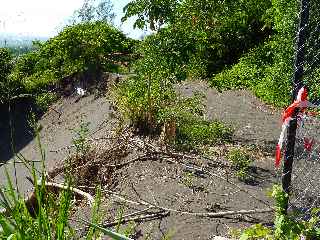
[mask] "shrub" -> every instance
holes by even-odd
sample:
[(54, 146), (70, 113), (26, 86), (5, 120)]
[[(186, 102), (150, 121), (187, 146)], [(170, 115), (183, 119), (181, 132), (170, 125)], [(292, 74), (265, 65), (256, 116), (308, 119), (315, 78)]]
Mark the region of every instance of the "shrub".
[(273, 185), (272, 196), (274, 198), (276, 207), (275, 208), (275, 214), (274, 227), (273, 229), (265, 227), (261, 224), (257, 224), (250, 227), (244, 230), (240, 236), (240, 240), (252, 240), (261, 239), (274, 240), (291, 239), (295, 240), (306, 239), (319, 239), (320, 235), (320, 230), (318, 225), (319, 221), (319, 209), (314, 209), (311, 218), (308, 220), (293, 220), (289, 216), (285, 214), (285, 207), (288, 197), (288, 196), (282, 189), (280, 185)]
[(113, 98), (123, 117), (130, 120), (133, 126), (144, 133), (159, 133), (162, 126), (168, 123), (174, 123), (176, 128), (175, 141), (176, 147), (182, 148), (188, 150), (194, 149), (199, 146), (205, 144), (211, 144), (228, 141), (232, 138), (232, 129), (217, 121), (210, 122), (203, 120), (203, 116), (204, 110), (201, 101), (201, 97), (197, 95), (191, 98), (180, 97), (176, 94), (171, 83), (162, 79), (157, 78), (144, 80), (139, 77), (133, 77), (123, 82), (113, 90)]
[(41, 91), (51, 85), (58, 82), (62, 79), (77, 74), (85, 79), (94, 80), (99, 77), (103, 71), (112, 71), (118, 68), (110, 54), (115, 53), (127, 53), (132, 52), (134, 41), (127, 39), (125, 35), (120, 31), (104, 22), (87, 22), (65, 27), (57, 36), (43, 43), (36, 42), (38, 49), (34, 51), (21, 56), (17, 61), (13, 76), (15, 79), (22, 78), (26, 90), (30, 93), (36, 93)]
[(179, 119), (177, 125), (176, 143), (178, 148), (181, 148), (187, 150), (195, 149), (203, 145), (209, 145), (226, 142), (230, 141), (232, 136), (232, 130), (221, 122), (217, 121), (210, 122), (192, 117), (191, 118)]
[(11, 81), (10, 81), (9, 77), (8, 77), (11, 72), (13, 66), (12, 61), (12, 56), (8, 50), (4, 48), (0, 48), (0, 104), (3, 103), (7, 102), (9, 98), (13, 96), (17, 87), (15, 83)]
[(256, 47), (252, 48), (250, 52), (243, 55), (238, 62), (212, 77), (211, 81), (212, 85), (221, 89), (240, 88), (249, 88), (259, 97), (268, 103), (281, 107), (285, 106), (290, 102), (291, 78), (293, 71), (294, 41), (296, 25), (297, 2), (292, 1), (274, 0), (271, 7), (266, 11), (265, 18), (267, 23), (273, 23), (273, 28), (274, 34)]
[(152, 79), (150, 74), (150, 78), (145, 79), (141, 76), (131, 77), (114, 88), (112, 95), (114, 101), (124, 119), (129, 119), (134, 127), (142, 133), (146, 133), (157, 132), (160, 127), (159, 121), (157, 120), (160, 110), (164, 108), (172, 102), (176, 97), (175, 93), (172, 86), (163, 84), (157, 79)]
[(79, 128), (74, 130), (75, 134), (75, 136), (72, 141), (73, 145), (74, 145), (76, 150), (76, 154), (82, 156), (88, 152), (90, 146), (89, 145), (87, 141), (88, 141), (89, 129), (90, 122), (82, 122), (82, 120)]
[(35, 99), (37, 107), (39, 108), (39, 111), (44, 112), (48, 109), (51, 104), (56, 101), (58, 97), (57, 96), (55, 93), (49, 92), (45, 92), (47, 93), (44, 93), (37, 95)]
[(249, 173), (249, 168), (252, 162), (253, 162), (251, 158), (246, 152), (246, 151), (240, 148), (236, 148), (229, 151), (228, 155), (227, 153), (227, 158), (231, 163), (232, 167), (236, 170), (236, 174), (240, 180), (245, 181), (249, 180), (250, 176), (248, 175)]
[(72, 79), (76, 76), (78, 80), (89, 81), (98, 79), (103, 71), (115, 71), (118, 67), (118, 62), (121, 55), (113, 53), (132, 53), (136, 41), (129, 39), (121, 32), (112, 26), (104, 22), (88, 22), (65, 27), (57, 36), (52, 38), (45, 42), (34, 41), (34, 50), (20, 56), (13, 60), (8, 50), (4, 49), (0, 49), (0, 103), (4, 103), (4, 98), (8, 98), (19, 95), (25, 95), (32, 96), (40, 110), (45, 110), (55, 99), (54, 95), (47, 92), (53, 89), (56, 84), (66, 79)]

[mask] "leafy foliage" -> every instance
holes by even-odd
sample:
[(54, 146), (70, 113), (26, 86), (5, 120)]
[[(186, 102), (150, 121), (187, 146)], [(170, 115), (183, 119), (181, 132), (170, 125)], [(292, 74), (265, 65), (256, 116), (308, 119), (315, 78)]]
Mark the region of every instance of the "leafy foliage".
[(270, 229), (260, 224), (254, 225), (247, 229), (245, 229), (241, 235), (240, 240), (253, 240), (257, 239), (278, 240), (289, 240), (312, 239), (318, 239), (320, 236), (320, 230), (318, 225), (319, 221), (319, 209), (314, 209), (310, 218), (311, 219), (297, 221), (292, 219), (287, 215), (285, 213), (285, 208), (288, 196), (282, 189), (280, 185), (273, 185), (272, 196), (275, 200), (276, 208), (275, 207), (276, 214), (274, 224), (274, 229)]
[(122, 19), (123, 22), (129, 18), (134, 16), (138, 17), (134, 24), (134, 28), (139, 27), (137, 28), (143, 29), (148, 24), (151, 30), (159, 30), (162, 25), (171, 21), (174, 19), (175, 12), (178, 5), (179, 0), (161, 0), (163, 1), (155, 0), (135, 0), (128, 3), (124, 8), (125, 15)]
[(175, 145), (178, 148), (186, 150), (192, 150), (204, 144), (211, 144), (224, 142), (230, 140), (233, 132), (232, 129), (217, 121), (210, 122), (203, 119), (203, 107), (201, 101), (201, 97), (197, 96), (190, 98), (185, 98), (177, 95), (170, 80), (175, 78), (167, 79), (161, 77), (165, 77), (165, 72), (159, 73), (151, 72), (147, 79), (142, 76), (130, 78), (122, 83), (113, 90), (113, 98), (117, 106), (125, 119), (129, 119), (134, 127), (142, 133), (159, 133), (161, 128), (164, 124), (173, 122), (176, 127)]
[(132, 41), (128, 40), (125, 35), (115, 28), (103, 22), (95, 22), (93, 23), (87, 22), (67, 27), (57, 36), (44, 43), (38, 43), (39, 47), (38, 50), (24, 55), (18, 59), (16, 66), (12, 75), (13, 79), (22, 79), (27, 92), (40, 92), (48, 86), (70, 76), (77, 74), (87, 79), (93, 79), (98, 78), (102, 71), (116, 69), (116, 66), (108, 55), (115, 52), (128, 52), (132, 51)]
[(103, 21), (90, 21), (66, 27), (57, 36), (50, 39), (45, 42), (33, 41), (33, 50), (27, 53), (14, 58), (8, 49), (0, 49), (0, 104), (8, 103), (11, 100), (23, 97), (32, 98), (38, 106), (40, 111), (44, 111), (48, 108), (49, 104), (57, 99), (53, 91), (60, 83), (65, 81), (69, 82), (75, 80), (85, 82), (99, 80), (103, 71), (117, 71), (121, 57), (117, 57), (117, 53), (126, 54), (133, 52), (133, 48), (135, 41), (126, 37), (121, 31)]
[(70, 20), (71, 23), (74, 24), (84, 22), (102, 21), (109, 24), (112, 23), (115, 17), (115, 13), (113, 11), (113, 5), (111, 1), (109, 0), (84, 0), (83, 4), (80, 9), (76, 10)]
[(245, 181), (250, 179), (249, 172), (249, 168), (251, 164), (253, 161), (249, 155), (247, 154), (245, 150), (240, 148), (236, 148), (229, 151), (228, 155), (227, 153), (227, 158), (231, 163), (232, 167), (237, 171), (236, 174), (240, 180)]
[(274, 34), (269, 38), (246, 54), (241, 57), (238, 63), (213, 76), (212, 81), (212, 85), (222, 88), (248, 88), (254, 91), (255, 94), (267, 102), (277, 106), (282, 106), (287, 105), (290, 100), (290, 81), (293, 70), (294, 42), (297, 7), (297, 2), (293, 1), (273, 0), (272, 5), (266, 12), (266, 23), (273, 25)]
[[(251, 90), (259, 97), (267, 102), (277, 106), (284, 106), (290, 101), (290, 80), (293, 69), (294, 38), (296, 29), (298, 6), (298, 2), (280, 0), (258, 1), (253, 0), (247, 1), (240, 0), (219, 2), (211, 0), (199, 1), (192, 0), (176, 1), (152, 1), (136, 0), (129, 3), (124, 9), (126, 14), (123, 21), (132, 16), (138, 16), (135, 26), (143, 28), (149, 25), (151, 29), (156, 29), (157, 33), (145, 39), (141, 52), (146, 61), (157, 60), (160, 66), (167, 67), (175, 76), (177, 80), (182, 80), (188, 77), (196, 77), (209, 78), (212, 85), (220, 89), (247, 88)], [(314, 86), (312, 92), (317, 92), (318, 87)], [(158, 25), (157, 29), (153, 25)]]
[(185, 34), (185, 30), (179, 29), (176, 30), (169, 28), (162, 29), (156, 34), (147, 37), (140, 45), (138, 49), (139, 53), (143, 56), (139, 63), (140, 68), (136, 71), (145, 71), (147, 70), (145, 66), (147, 62), (158, 63), (154, 67), (166, 72), (173, 75), (177, 81), (185, 80), (189, 74), (189, 76), (198, 77), (205, 76), (205, 70), (207, 66), (207, 59), (202, 58), (201, 49), (200, 51), (201, 45), (195, 45), (196, 39), (193, 37)]
[[(137, 15), (138, 19), (135, 25), (139, 25), (141, 28), (155, 20), (160, 20), (167, 24), (162, 28), (157, 28), (158, 32), (153, 36), (146, 39), (144, 48), (149, 45), (153, 47), (157, 46), (152, 53), (144, 55), (148, 57), (158, 58), (160, 64), (174, 66), (177, 71), (187, 72), (184, 77), (188, 76), (195, 77), (205, 77), (220, 71), (227, 64), (234, 63), (241, 55), (241, 54), (267, 37), (270, 33), (270, 27), (266, 26), (263, 29), (265, 13), (271, 4), (269, 1), (260, 2), (252, 1), (218, 2), (211, 0), (201, 1), (188, 0), (184, 1), (154, 1), (133, 1), (129, 3), (125, 9), (126, 15), (130, 16)], [(165, 14), (166, 18), (161, 16)], [(125, 16), (123, 20), (128, 19)]]
[(82, 156), (86, 153), (88, 152), (90, 146), (89, 145), (87, 141), (87, 140), (89, 133), (89, 128), (90, 122), (82, 122), (82, 120), (79, 128), (74, 130), (75, 134), (75, 136), (72, 141), (73, 145), (74, 145), (76, 150), (76, 154)]
[(12, 67), (11, 61), (12, 59), (12, 57), (10, 53), (7, 49), (3, 48), (0, 48), (0, 76), (1, 82), (4, 82), (7, 77), (7, 76), (10, 71)]
[(49, 92), (45, 92), (36, 96), (35, 99), (36, 105), (39, 109), (39, 111), (44, 112), (49, 108), (51, 104), (55, 102), (58, 98), (58, 97), (55, 93)]
[(17, 92), (20, 87), (20, 83), (16, 81), (12, 81), (9, 77), (9, 75), (13, 68), (13, 58), (9, 50), (4, 48), (0, 48), (0, 104), (6, 103), (12, 96), (16, 95)]
[(171, 85), (158, 80), (155, 74), (148, 77), (138, 76), (130, 78), (115, 88), (113, 92), (113, 98), (117, 106), (125, 119), (129, 119), (135, 128), (136, 128), (141, 132), (148, 133), (159, 131), (160, 126), (157, 119), (160, 111), (176, 99), (176, 96)]

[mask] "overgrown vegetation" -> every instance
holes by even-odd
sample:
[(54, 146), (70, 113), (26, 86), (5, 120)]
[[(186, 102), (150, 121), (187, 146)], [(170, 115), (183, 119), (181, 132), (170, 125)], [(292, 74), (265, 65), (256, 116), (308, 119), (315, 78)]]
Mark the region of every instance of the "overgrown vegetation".
[(75, 148), (77, 156), (78, 155), (79, 155), (83, 156), (89, 149), (89, 145), (87, 141), (88, 140), (89, 128), (90, 123), (81, 121), (80, 127), (79, 128), (74, 130), (75, 134), (75, 136), (73, 139), (73, 144)]
[[(51, 103), (57, 99), (56, 90), (70, 84), (75, 81), (81, 81), (87, 84), (100, 79), (103, 72), (115, 72), (119, 70), (119, 56), (133, 53), (140, 58), (134, 60), (133, 68), (135, 75), (124, 80), (115, 86), (111, 95), (124, 120), (128, 120), (133, 127), (140, 134), (164, 135), (165, 140), (180, 150), (192, 151), (203, 145), (209, 145), (231, 141), (233, 129), (220, 122), (205, 120), (201, 95), (185, 98), (177, 94), (174, 87), (176, 83), (189, 79), (202, 78), (208, 80), (210, 84), (220, 90), (231, 89), (250, 89), (259, 97), (268, 103), (278, 106), (285, 106), (290, 101), (290, 78), (292, 73), (297, 1), (273, 0), (262, 1), (252, 0), (219, 1), (209, 0), (167, 0), (163, 1), (143, 0), (133, 0), (124, 8), (125, 14), (123, 21), (134, 16), (138, 18), (133, 26), (143, 29), (148, 27), (155, 32), (140, 42), (129, 39), (120, 31), (110, 24), (113, 18), (109, 1), (101, 1), (95, 8), (87, 0), (81, 9), (75, 12), (77, 18), (72, 25), (66, 27), (55, 37), (45, 42), (34, 42), (33, 50), (15, 59), (7, 49), (0, 49), (0, 104), (10, 103), (16, 96), (32, 98), (43, 112)], [(25, 239), (40, 239), (44, 238), (65, 239), (73, 236), (73, 230), (67, 223), (72, 203), (69, 190), (60, 193), (58, 203), (54, 203), (53, 196), (45, 196), (43, 186), (36, 190), (39, 214), (34, 218), (28, 213), (24, 200), (15, 195), (12, 185), (9, 185), (8, 195), (1, 191), (3, 200), (1, 204), (11, 211), (9, 216), (0, 213), (0, 223), (3, 229), (0, 236), (6, 238)], [(288, 197), (276, 186), (273, 192), (277, 204), (275, 228), (270, 230), (260, 224), (246, 230), (241, 234), (241, 239), (298, 239), (302, 236), (311, 237), (320, 235), (316, 224), (319, 220), (316, 212), (310, 220), (296, 222), (284, 215), (284, 200)], [(82, 124), (73, 142), (78, 155), (74, 160), (73, 167), (82, 162), (86, 179), (99, 171), (99, 164), (87, 166), (85, 161), (91, 158), (86, 140), (88, 125)], [(240, 180), (247, 180), (249, 168), (253, 160), (243, 150), (236, 149), (230, 151), (227, 157)], [(97, 226), (98, 218), (94, 218), (88, 233), (88, 240), (96, 235), (96, 229), (103, 232), (107, 231)], [(184, 184), (190, 188), (193, 184), (193, 175), (185, 175)], [(310, 86), (313, 96), (318, 86)], [(88, 159), (80, 157), (88, 153)]]
[(219, 89), (244, 88), (250, 89), (259, 97), (268, 103), (278, 106), (285, 106), (290, 100), (290, 80), (293, 66), (294, 38), (296, 29), (298, 2), (278, 0), (262, 1), (244, 1), (240, 0), (229, 2), (219, 2), (208, 0), (199, 2), (194, 0), (178, 1), (144, 1), (136, 0), (129, 3), (125, 8), (125, 15), (124, 20), (132, 16), (138, 16), (134, 26), (141, 28), (149, 27), (158, 32), (146, 38), (143, 44), (144, 61), (158, 60), (160, 67), (166, 67), (179, 81), (189, 77), (197, 77), (208, 78), (211, 84)]
[[(40, 170), (36, 168), (34, 161), (30, 161), (20, 155), (18, 157), (24, 165), (29, 173), (34, 187), (32, 194), (25, 198), (16, 189), (6, 168), (5, 171), (7, 182), (6, 187), (0, 187), (0, 239), (13, 239), (17, 240), (28, 239), (58, 239), (58, 240), (78, 238), (76, 230), (70, 221), (70, 217), (76, 206), (75, 197), (75, 192), (72, 187), (73, 180), (71, 175), (66, 175), (64, 184), (57, 189), (48, 183), (48, 178), (45, 172), (45, 159), (44, 150), (41, 144), (38, 130), (39, 126), (32, 119), (32, 122), (41, 155), (41, 165)], [(99, 225), (101, 218), (100, 212), (101, 202), (101, 187), (96, 187), (96, 197), (92, 204), (91, 219), (87, 220), (79, 219), (85, 225), (87, 230), (84, 239), (96, 239), (105, 236), (120, 240), (130, 240), (125, 236), (113, 231)]]
[(227, 155), (227, 158), (230, 162), (232, 166), (236, 171), (236, 174), (240, 180), (245, 181), (246, 181), (250, 180), (249, 169), (253, 161), (247, 152), (243, 149), (239, 148), (234, 148), (236, 149), (231, 149)]
[(1, 48), (0, 49), (0, 104), (2, 104), (7, 101), (11, 93), (10, 94), (11, 85), (13, 85), (15, 84), (11, 82), (8, 76), (13, 67), (12, 62), (12, 57), (10, 53), (7, 49)]
[[(2, 49), (0, 59), (1, 63), (1, 82), (0, 89), (2, 102), (8, 101), (8, 99), (21, 94), (28, 94), (37, 101), (41, 108), (46, 109), (46, 105), (51, 102), (54, 98), (53, 94), (48, 94), (48, 91), (56, 89), (63, 85), (64, 82), (81, 81), (88, 82), (98, 80), (104, 71), (116, 71), (119, 66), (119, 58), (116, 53), (128, 54), (133, 51), (134, 41), (128, 38), (121, 32), (107, 23), (99, 21), (87, 22), (65, 27), (63, 31), (57, 36), (45, 42), (34, 42), (35, 50), (20, 56), (15, 61), (7, 49)], [(6, 96), (7, 100), (2, 99)]]
[(262, 225), (263, 224), (257, 224), (243, 231), (240, 237), (240, 240), (256, 240), (254, 239), (281, 240), (285, 239), (287, 240), (314, 239), (318, 239), (320, 236), (320, 230), (318, 225), (319, 221), (319, 209), (314, 209), (309, 219), (305, 220), (292, 220), (289, 216), (285, 214), (285, 208), (287, 201), (288, 195), (284, 193), (280, 185), (274, 185), (272, 192), (272, 196), (275, 200), (275, 215), (274, 228), (272, 229)]

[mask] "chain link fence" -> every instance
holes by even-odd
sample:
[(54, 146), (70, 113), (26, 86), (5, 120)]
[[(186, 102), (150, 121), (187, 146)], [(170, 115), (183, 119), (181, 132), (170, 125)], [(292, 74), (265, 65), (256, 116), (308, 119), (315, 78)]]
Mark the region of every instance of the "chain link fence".
[(320, 117), (316, 109), (320, 103), (320, 41), (320, 1), (316, 0), (302, 0), (300, 4), (299, 25), (297, 29), (294, 76), (293, 81), (293, 101), (297, 99), (298, 91), (304, 86), (308, 91), (308, 100), (313, 104), (312, 108), (303, 109), (303, 107), (295, 110), (293, 117), (289, 124), (287, 137), (285, 158), (282, 179), (283, 189), (289, 194), (288, 213), (296, 219), (309, 219), (313, 209), (320, 207), (320, 196), (319, 192), (320, 184)]

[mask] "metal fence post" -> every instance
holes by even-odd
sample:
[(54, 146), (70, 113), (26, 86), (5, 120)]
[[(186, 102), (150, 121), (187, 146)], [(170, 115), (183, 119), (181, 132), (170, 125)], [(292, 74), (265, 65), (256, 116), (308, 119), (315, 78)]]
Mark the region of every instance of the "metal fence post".
[[(294, 64), (295, 70), (293, 78), (293, 82), (292, 101), (295, 101), (296, 97), (299, 90), (303, 85), (302, 79), (304, 71), (303, 67), (305, 52), (305, 46), (307, 35), (307, 28), (309, 17), (309, 0), (301, 0), (300, 11), (300, 19), (298, 31), (297, 35), (295, 59), (295, 63)], [(288, 194), (290, 193), (291, 179), (292, 169), (294, 154), (295, 141), (296, 137), (297, 121), (296, 116), (299, 110), (296, 110), (292, 120), (290, 121), (288, 130), (287, 139), (287, 145), (285, 153), (283, 170), (282, 181), (282, 187), (284, 191)], [(288, 198), (285, 208), (285, 212), (287, 212), (288, 204)]]

